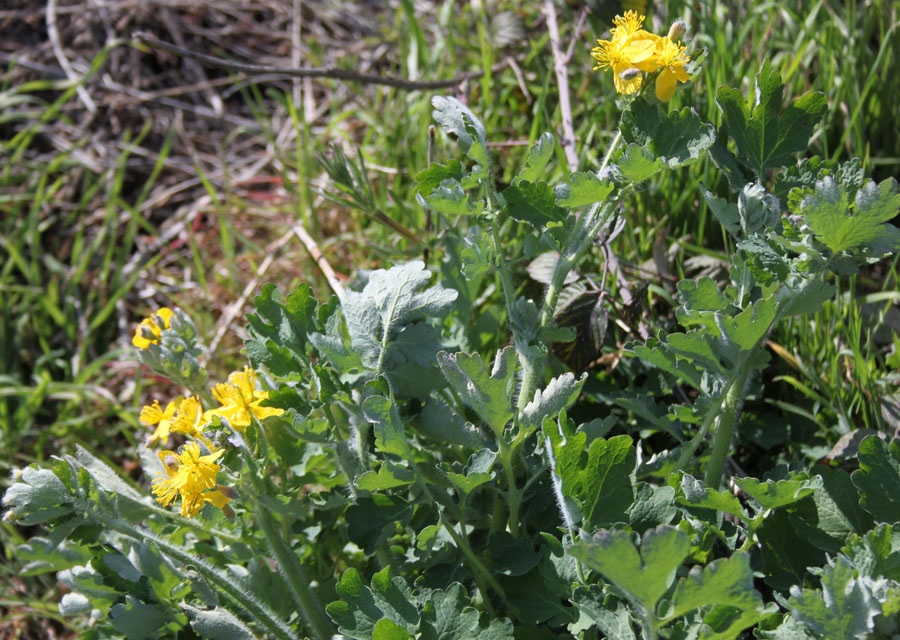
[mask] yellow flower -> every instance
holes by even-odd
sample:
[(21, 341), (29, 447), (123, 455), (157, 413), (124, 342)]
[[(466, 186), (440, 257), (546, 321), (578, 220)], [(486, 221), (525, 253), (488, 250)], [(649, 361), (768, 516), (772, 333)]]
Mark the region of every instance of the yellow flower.
[(183, 396), (179, 396), (167, 405), (165, 411), (161, 410), (160, 405), (158, 401), (154, 401), (152, 405), (144, 406), (140, 414), (139, 419), (140, 423), (149, 426), (156, 425), (156, 428), (150, 439), (151, 443), (159, 439), (165, 444), (168, 440), (168, 436), (173, 427), (176, 412), (184, 400)]
[[(152, 344), (157, 344), (161, 335), (162, 329), (170, 329), (170, 320), (174, 313), (169, 308), (163, 307), (154, 314), (149, 317), (144, 319), (136, 329), (135, 334), (132, 341), (134, 346), (141, 349), (146, 349)], [(164, 327), (159, 327), (161, 323)]]
[(194, 397), (187, 397), (179, 406), (174, 419), (171, 430), (193, 436), (199, 436), (203, 427), (208, 423), (208, 420), (204, 420), (204, 414), (200, 402)]
[(598, 40), (598, 46), (592, 50), (592, 56), (598, 61), (595, 70), (611, 68), (614, 74), (613, 78), (617, 92), (627, 95), (635, 94), (641, 87), (643, 80), (643, 72), (653, 72), (660, 68), (657, 53), (659, 37), (641, 29), (645, 17), (629, 10), (624, 17), (617, 16), (614, 21), (616, 26), (611, 30), (612, 39), (608, 41)]
[(160, 452), (159, 456), (165, 468), (168, 477), (161, 476), (153, 481), (153, 489), (157, 502), (167, 507), (176, 497), (181, 496), (181, 515), (190, 518), (195, 516), (206, 502), (210, 502), (221, 509), (230, 500), (219, 490), (208, 491), (217, 487), (216, 477), (221, 467), (214, 462), (224, 453), (224, 449), (218, 449), (207, 455), (201, 455), (200, 444), (191, 441), (183, 447), (180, 454), (169, 452)]
[(212, 395), (222, 404), (220, 408), (207, 411), (203, 414), (203, 420), (208, 421), (214, 416), (219, 416), (227, 420), (230, 426), (242, 431), (251, 424), (252, 417), (261, 420), (269, 416), (283, 414), (283, 409), (259, 406), (261, 402), (268, 398), (269, 392), (256, 390), (256, 380), (254, 371), (248, 366), (241, 372), (235, 372), (229, 375), (228, 384), (216, 384), (212, 389)]
[(689, 60), (686, 54), (684, 45), (679, 45), (670, 38), (666, 37), (660, 40), (657, 56), (663, 70), (656, 79), (656, 97), (661, 102), (668, 102), (674, 94), (678, 82), (686, 82), (691, 78), (683, 67)]

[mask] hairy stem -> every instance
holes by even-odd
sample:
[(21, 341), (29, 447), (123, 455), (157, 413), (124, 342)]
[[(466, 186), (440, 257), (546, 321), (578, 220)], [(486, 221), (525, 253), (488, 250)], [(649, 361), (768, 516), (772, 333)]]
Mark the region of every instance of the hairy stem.
[(335, 629), (325, 614), (322, 606), (312, 589), (306, 573), (295, 552), (289, 545), (285, 537), (277, 528), (272, 517), (265, 507), (257, 503), (254, 510), (257, 521), (265, 536), (271, 551), (274, 556), (280, 572), (285, 579), (309, 631), (316, 640), (328, 640), (334, 635)]
[(145, 528), (131, 525), (119, 519), (97, 516), (97, 520), (107, 528), (140, 542), (151, 542), (162, 552), (181, 563), (191, 566), (205, 579), (235, 601), (241, 604), (254, 619), (271, 634), (280, 640), (292, 640), (295, 636), (291, 627), (266, 605), (258, 600), (255, 595), (243, 589), (239, 581), (230, 578), (221, 571), (207, 562)]
[(726, 391), (723, 405), (713, 439), (713, 445), (709, 462), (706, 469), (705, 482), (710, 488), (717, 489), (721, 483), (724, 464), (730, 450), (733, 430), (742, 406), (744, 391), (751, 368), (745, 363), (741, 363), (741, 367), (735, 382)]

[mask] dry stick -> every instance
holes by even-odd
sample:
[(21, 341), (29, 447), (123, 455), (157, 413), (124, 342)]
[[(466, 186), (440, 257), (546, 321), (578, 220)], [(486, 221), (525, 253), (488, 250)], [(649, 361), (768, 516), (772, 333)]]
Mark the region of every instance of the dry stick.
[[(53, 49), (56, 58), (69, 80), (74, 83), (79, 81), (79, 75), (72, 67), (63, 50), (60, 37), (56, 23), (56, 0), (48, 0), (46, 10), (47, 33)], [(80, 85), (76, 87), (76, 92), (90, 113), (96, 113), (97, 107), (93, 100), (84, 87)]]
[(287, 243), (291, 236), (291, 230), (280, 238), (269, 250), (265, 258), (258, 268), (255, 275), (247, 284), (238, 299), (229, 306), (217, 323), (217, 330), (207, 349), (199, 359), (201, 366), (205, 367), (211, 354), (215, 353), (218, 344), (230, 328), (233, 321), (245, 304), (247, 299), (256, 288), (260, 280), (272, 263), (279, 249)]
[[(312, 78), (330, 78), (391, 86), (406, 90), (435, 89), (453, 87), (466, 81), (483, 76), (485, 71), (464, 72), (449, 80), (419, 81), (412, 81), (394, 76), (358, 73), (354, 71), (335, 68), (300, 68), (263, 65), (235, 62), (189, 50), (158, 39), (144, 32), (137, 32), (132, 35), (134, 39), (146, 45), (168, 51), (177, 55), (193, 59), (210, 66), (248, 74), (277, 73), (293, 77)], [(504, 61), (492, 67), (492, 71), (499, 71), (508, 64)]]
[(315, 262), (326, 278), (330, 287), (339, 298), (343, 295), (344, 289), (336, 274), (322, 253), (314, 239), (312, 238), (301, 224), (297, 223), (291, 230), (301, 240), (310, 256)]
[(561, 142), (571, 171), (576, 171), (578, 167), (578, 157), (575, 145), (575, 137), (569, 95), (567, 62), (561, 49), (555, 9), (552, 0), (545, 0), (542, 10), (546, 17), (554, 64), (554, 70), (558, 84), (559, 100), (563, 131), (563, 138)]

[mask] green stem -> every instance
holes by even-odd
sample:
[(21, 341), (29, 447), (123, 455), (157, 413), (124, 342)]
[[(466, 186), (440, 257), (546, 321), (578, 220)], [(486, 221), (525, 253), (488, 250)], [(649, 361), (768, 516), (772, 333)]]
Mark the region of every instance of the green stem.
[(496, 616), (490, 601), (486, 587), (487, 585), (505, 601), (505, 591), (494, 576), (470, 547), (465, 532), (465, 521), (460, 519), (459, 523), (462, 533), (456, 531), (442, 512), (440, 518), (441, 523), (446, 529), (460, 550), (466, 558), (472, 570), (473, 576), (484, 596), (484, 600), (492, 615)]
[(270, 513), (261, 504), (256, 503), (255, 513), (256, 519), (266, 538), (271, 551), (275, 557), (280, 572), (287, 582), (295, 603), (299, 608), (308, 628), (316, 640), (329, 640), (336, 631), (324, 613), (316, 594), (312, 591), (308, 577), (294, 550), (289, 546), (285, 538), (277, 529)]
[(732, 435), (737, 418), (740, 412), (745, 388), (750, 369), (746, 362), (740, 362), (737, 378), (724, 394), (724, 402), (715, 433), (709, 462), (706, 469), (705, 482), (710, 488), (717, 489), (720, 485), (725, 461), (730, 451)]
[(293, 640), (295, 635), (291, 627), (266, 605), (258, 600), (256, 596), (242, 588), (239, 581), (224, 576), (218, 569), (202, 558), (198, 557), (158, 536), (146, 528), (130, 525), (120, 520), (94, 515), (98, 522), (102, 522), (105, 527), (140, 542), (151, 542), (162, 552), (183, 564), (191, 566), (209, 582), (214, 585), (235, 601), (241, 604), (254, 619), (274, 636), (282, 640)]
[[(255, 497), (252, 498), (255, 518), (263, 533), (281, 574), (285, 578), (292, 596), (308, 628), (316, 640), (329, 640), (336, 631), (324, 613), (320, 602), (310, 587), (310, 582), (303, 567), (294, 551), (290, 546), (284, 533), (279, 531), (269, 511)], [(240, 450), (248, 466), (252, 485), (257, 496), (265, 493), (265, 488), (261, 483), (257, 465), (245, 443), (241, 442)]]
[(517, 487), (513, 465), (513, 450), (501, 438), (499, 441), (499, 457), (505, 473), (507, 481), (507, 489), (505, 495), (509, 511), (507, 520), (511, 535), (516, 538), (519, 536), (519, 514), (521, 501), (523, 492)]
[(613, 154), (617, 148), (622, 138), (622, 134), (621, 129), (619, 129), (612, 141), (597, 172), (598, 176), (606, 169), (610, 162)]

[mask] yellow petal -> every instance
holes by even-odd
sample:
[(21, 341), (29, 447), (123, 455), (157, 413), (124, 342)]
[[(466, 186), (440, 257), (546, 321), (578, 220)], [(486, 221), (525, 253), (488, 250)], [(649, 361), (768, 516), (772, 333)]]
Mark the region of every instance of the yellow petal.
[(152, 405), (146, 406), (143, 407), (139, 417), (139, 422), (147, 426), (156, 425), (163, 417), (163, 413), (160, 407), (158, 400), (155, 400)]
[(163, 320), (165, 329), (170, 329), (170, 319), (174, 314), (172, 310), (168, 308), (164, 307), (158, 310), (155, 315), (159, 316)]
[(661, 72), (656, 81), (656, 96), (659, 101), (664, 103), (669, 101), (674, 94), (677, 83), (676, 73), (668, 66)]

